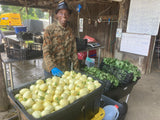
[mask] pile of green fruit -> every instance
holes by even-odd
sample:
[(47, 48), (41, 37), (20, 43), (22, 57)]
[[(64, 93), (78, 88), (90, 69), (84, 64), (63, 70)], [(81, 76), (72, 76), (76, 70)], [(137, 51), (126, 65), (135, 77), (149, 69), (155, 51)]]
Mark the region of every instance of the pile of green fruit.
[(101, 84), (96, 80), (94, 80), (90, 77), (85, 76), (87, 75), (82, 75), (81, 73), (77, 73), (73, 71), (65, 71), (62, 77), (57, 77), (55, 76), (51, 78), (46, 79), (45, 81), (40, 79), (41, 80), (38, 80), (28, 88), (24, 88), (19, 90), (19, 93), (16, 94), (15, 97), (24, 107), (28, 113), (32, 115), (35, 118), (39, 118), (54, 112), (72, 103), (76, 100), (90, 93), (101, 86)]

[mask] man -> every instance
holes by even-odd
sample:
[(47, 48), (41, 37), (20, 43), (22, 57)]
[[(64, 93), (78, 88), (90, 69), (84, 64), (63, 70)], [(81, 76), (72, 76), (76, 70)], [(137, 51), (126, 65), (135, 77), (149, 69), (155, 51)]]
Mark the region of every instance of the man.
[(71, 14), (71, 10), (69, 9), (67, 4), (64, 1), (59, 3), (57, 8), (56, 11), (56, 18), (52, 24), (48, 26), (44, 33), (43, 50), (43, 65), (45, 78), (48, 78), (53, 76), (60, 76), (64, 73), (62, 71), (70, 70), (71, 66), (70, 65), (71, 61), (73, 63), (73, 67), (75, 70), (78, 69), (78, 62), (76, 45), (76, 41), (71, 29), (68, 25), (68, 21)]

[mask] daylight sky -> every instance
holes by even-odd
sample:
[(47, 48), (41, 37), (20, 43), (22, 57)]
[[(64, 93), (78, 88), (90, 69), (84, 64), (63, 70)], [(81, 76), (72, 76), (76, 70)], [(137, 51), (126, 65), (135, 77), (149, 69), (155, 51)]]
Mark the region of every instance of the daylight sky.
[(0, 6), (0, 12), (1, 10), (1, 4)]

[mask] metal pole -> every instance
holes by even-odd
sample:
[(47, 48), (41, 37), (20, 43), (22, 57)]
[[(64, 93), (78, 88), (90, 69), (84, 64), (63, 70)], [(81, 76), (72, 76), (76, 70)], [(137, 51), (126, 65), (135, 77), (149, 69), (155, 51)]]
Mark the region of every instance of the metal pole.
[(13, 91), (14, 87), (13, 79), (12, 70), (12, 63), (9, 63), (9, 70), (10, 76), (11, 88)]
[(99, 67), (101, 54), (101, 48), (99, 48), (98, 61), (98, 66), (96, 67)]
[(125, 102), (127, 103), (129, 98), (130, 94), (128, 94)]
[(4, 62), (3, 64), (4, 72), (4, 76), (6, 87), (7, 89), (8, 87), (7, 73), (6, 64)]

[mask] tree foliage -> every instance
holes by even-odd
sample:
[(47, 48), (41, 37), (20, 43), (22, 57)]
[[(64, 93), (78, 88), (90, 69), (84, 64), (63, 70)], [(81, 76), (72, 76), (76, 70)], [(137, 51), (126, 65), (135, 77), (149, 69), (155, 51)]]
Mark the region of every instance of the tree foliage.
[(40, 18), (47, 18), (48, 20), (48, 13), (46, 17), (46, 15), (43, 11), (42, 13), (42, 10), (34, 8), (30, 8), (15, 6), (9, 6), (3, 5), (1, 6), (2, 10), (0, 13), (2, 14), (3, 13), (20, 13), (22, 21), (24, 21), (26, 19), (35, 19), (36, 20)]

